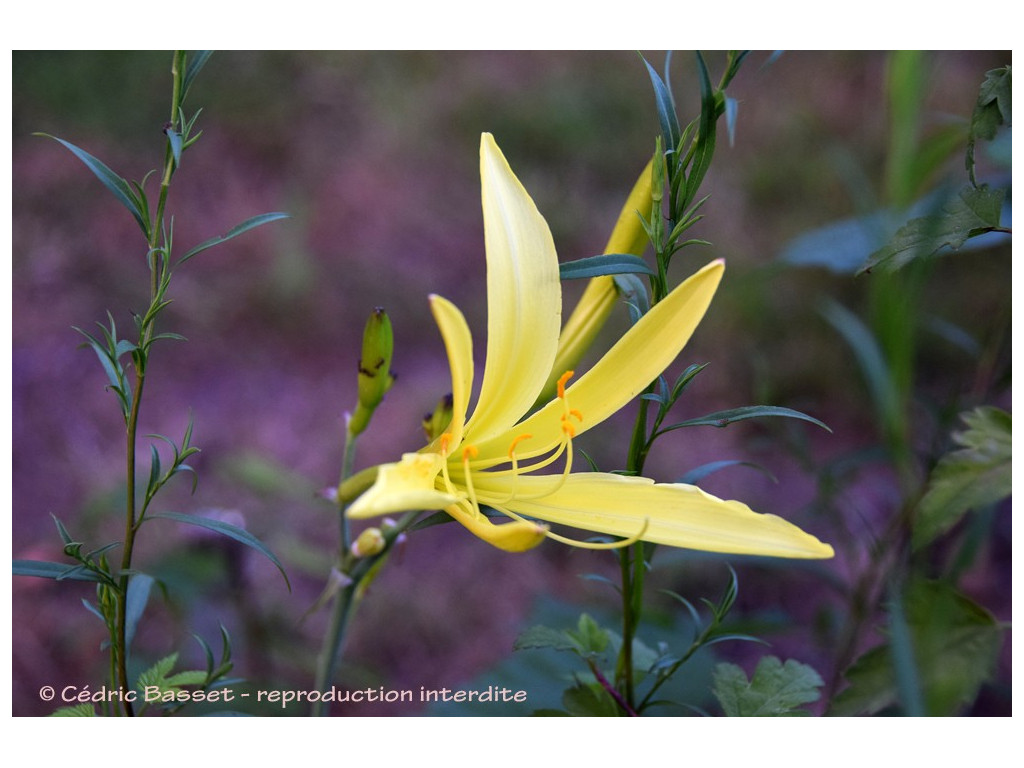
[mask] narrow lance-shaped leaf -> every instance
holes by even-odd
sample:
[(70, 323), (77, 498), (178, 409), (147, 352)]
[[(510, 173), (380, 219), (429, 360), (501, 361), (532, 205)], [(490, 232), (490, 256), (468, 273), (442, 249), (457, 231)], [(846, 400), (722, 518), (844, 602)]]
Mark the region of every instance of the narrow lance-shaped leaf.
[(127, 181), (94, 156), (65, 140), (43, 133), (37, 135), (49, 137), (60, 143), (76, 155), (103, 184), (132, 214), (148, 239), (149, 233), (149, 224), (144, 218), (142, 205)]
[(717, 112), (716, 94), (712, 87), (706, 65), (702, 55), (697, 51), (698, 72), (700, 77), (701, 99), (701, 112), (695, 150), (689, 175), (687, 179), (686, 192), (682, 202), (684, 208), (693, 200), (710, 166), (715, 151)]
[(241, 223), (222, 235), (211, 238), (196, 246), (186, 253), (179, 261), (179, 265), (190, 259), (201, 252), (231, 239), (261, 225), (289, 217), (287, 213), (275, 212), (255, 216)]
[(775, 406), (746, 406), (717, 412), (671, 425), (659, 431), (658, 435), (684, 427), (697, 426), (711, 426), (722, 428), (734, 422), (755, 418), (768, 417), (786, 417), (806, 421), (814, 424), (830, 432), (832, 431), (827, 425), (815, 418), (796, 410)]
[(135, 573), (130, 579), (127, 592), (125, 627), (125, 641), (126, 649), (130, 650), (138, 625), (149, 599), (151, 588), (156, 581), (150, 576), (142, 573)]
[(280, 571), (290, 591), (291, 588), (289, 580), (283, 566), (273, 552), (256, 537), (244, 529), (216, 519), (172, 512), (162, 512), (149, 514), (144, 520), (160, 518), (172, 520), (208, 529), (226, 536), (255, 550), (269, 559)]
[(559, 265), (559, 275), (561, 280), (588, 278), (606, 275), (629, 274), (637, 274), (656, 275), (657, 273), (640, 257), (628, 254), (603, 254), (563, 263)]
[(678, 149), (681, 133), (672, 96), (666, 84), (647, 60), (643, 59), (649, 73), (655, 93), (656, 106), (665, 144), (665, 151), (666, 155), (672, 154)]
[(71, 567), (66, 563), (60, 563), (47, 561), (25, 560), (14, 560), (12, 564), (12, 575), (19, 576), (30, 576), (60, 580), (99, 582), (103, 580), (98, 574), (80, 567)]
[(183, 80), (181, 100), (183, 103), (194, 80), (213, 54), (213, 50), (201, 50), (196, 52), (189, 63)]

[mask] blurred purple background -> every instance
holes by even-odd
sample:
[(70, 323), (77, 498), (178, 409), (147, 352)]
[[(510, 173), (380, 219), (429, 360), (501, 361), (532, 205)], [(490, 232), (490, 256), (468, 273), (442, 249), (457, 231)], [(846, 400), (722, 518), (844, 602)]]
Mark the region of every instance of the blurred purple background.
[[(135, 646), (136, 657), (149, 662), (180, 649), (187, 664), (201, 663), (193, 631), (216, 645), (218, 621), (232, 631), (238, 672), (263, 688), (310, 688), (326, 614), (304, 615), (322, 587), (335, 549), (334, 510), (315, 495), (338, 479), (343, 412), (353, 406), (362, 322), (375, 306), (386, 307), (394, 323), (396, 383), (359, 446), (358, 467), (390, 459), (421, 446), (420, 418), (449, 387), (446, 359), (425, 298), (434, 291), (456, 302), (468, 317), (482, 366), (486, 309), (477, 151), (480, 131), (491, 131), (551, 226), (562, 260), (597, 254), (659, 131), (648, 76), (634, 53), (217, 53), (192, 87), (186, 111), (201, 107), (202, 138), (185, 156), (169, 201), (178, 253), (254, 214), (281, 210), (293, 216), (202, 254), (176, 272), (160, 329), (188, 337), (155, 349), (139, 432), (180, 437), (192, 412), (199, 486), (190, 497), (188, 479), (174, 483), (155, 508), (192, 513), (225, 509), (278, 553), (293, 582), (291, 594), (270, 562), (225, 540), (156, 520), (143, 527), (135, 562), (168, 584), (168, 598), (154, 594)], [(672, 371), (694, 362), (711, 362), (678, 407), (680, 419), (754, 402), (798, 408), (829, 423), (832, 435), (804, 423), (751, 423), (676, 432), (656, 445), (647, 473), (662, 482), (718, 458), (759, 462), (779, 479), (739, 467), (708, 477), (707, 490), (789, 518), (837, 546), (836, 560), (813, 565), (741, 563), (739, 615), (774, 644), (770, 652), (813, 664), (828, 679), (842, 587), (865, 561), (872, 537), (898, 504), (896, 484), (881, 462), (860, 470), (828, 515), (820, 510), (817, 466), (877, 442), (870, 407), (854, 361), (816, 310), (824, 296), (861, 310), (867, 279), (780, 266), (776, 256), (790, 237), (857, 212), (856, 175), (877, 192), (885, 157), (884, 53), (793, 53), (763, 68), (767, 54), (753, 54), (728, 92), (741, 102), (734, 148), (719, 132), (719, 149), (703, 192), (713, 194), (694, 236), (713, 242), (677, 259), (676, 281), (716, 256), (728, 259), (726, 278), (710, 313)], [(51, 512), (93, 547), (122, 536), (123, 425), (98, 363), (71, 327), (91, 328), (110, 311), (125, 336), (149, 293), (142, 238), (130, 216), (65, 148), (30, 133), (41, 130), (71, 141), (136, 181), (161, 160), (169, 90), (170, 53), (14, 53), (13, 236), (13, 557), (60, 560)], [(452, 524), (417, 533), (386, 567), (358, 616), (346, 654), (345, 684), (399, 688), (461, 686), (505, 659), (542, 598), (570, 601), (595, 614), (615, 610), (612, 591), (577, 574), (615, 571), (614, 557), (547, 544), (522, 556), (503, 555)], [(93, 594), (88, 585), (17, 578), (13, 587), (13, 708), (19, 716), (53, 711), (36, 693), (42, 684), (98, 685), (104, 673), (103, 628), (79, 603)], [(924, 294), (927, 309), (984, 339), (999, 308), (1009, 308), (1009, 249), (943, 259)], [(930, 55), (928, 119), (970, 115), (984, 71), (1010, 62), (1009, 54), (952, 52)], [(936, 401), (970, 404), (975, 364), (943, 342), (928, 339), (919, 360), (919, 390)], [(717, 596), (727, 580), (723, 560), (661, 551), (653, 579), (692, 598)], [(1009, 514), (966, 582), (999, 619), (1009, 619)], [(580, 442), (604, 470), (621, 467), (634, 411), (630, 409)], [(672, 78), (683, 116), (696, 113), (697, 88), (692, 57), (679, 54)], [(746, 661), (764, 650), (722, 645), (721, 657)], [(347, 713), (417, 713), (419, 708), (347, 707)], [(607, 344), (628, 320), (621, 310), (597, 347)], [(938, 439), (921, 419), (921, 443)], [(566, 285), (567, 309), (582, 286)], [(725, 58), (708, 56), (715, 79)], [(997, 358), (1008, 366), (1008, 340)], [(1000, 674), (1009, 680), (1009, 650)], [(1008, 386), (997, 401), (1009, 409)]]

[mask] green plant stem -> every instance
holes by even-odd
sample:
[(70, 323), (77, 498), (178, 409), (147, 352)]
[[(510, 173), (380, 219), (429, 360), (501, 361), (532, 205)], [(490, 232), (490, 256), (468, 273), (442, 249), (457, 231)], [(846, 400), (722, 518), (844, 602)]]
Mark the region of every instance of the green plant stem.
[[(164, 217), (170, 183), (175, 169), (173, 154), (168, 140), (157, 209), (149, 230), (147, 261), (150, 271), (150, 309), (145, 316), (150, 319), (141, 327), (135, 362), (135, 382), (131, 406), (126, 427), (126, 504), (125, 537), (119, 578), (116, 636), (113, 640), (111, 653), (116, 656), (117, 678), (121, 691), (126, 692), (130, 689), (127, 670), (127, 598), (135, 539), (141, 521), (136, 516), (136, 489), (135, 484), (138, 423), (142, 400), (148, 359), (148, 351), (153, 334), (155, 319), (152, 309), (157, 301), (166, 261), (155, 257), (164, 229)], [(176, 50), (172, 62), (173, 90), (172, 94), (171, 123), (176, 123), (181, 105), (182, 64), (185, 58)], [(122, 701), (124, 715), (135, 716), (131, 701)]]
[[(415, 510), (406, 513), (394, 527), (389, 527), (382, 531), (385, 541), (385, 548), (380, 554), (356, 560), (347, 552), (342, 552), (339, 571), (349, 579), (335, 599), (330, 620), (318, 662), (315, 683), (316, 689), (322, 693), (327, 691), (332, 685), (340, 665), (347, 629), (369, 582), (376, 574), (383, 560), (388, 557), (395, 542), (417, 519), (421, 510)], [(313, 704), (311, 712), (313, 716), (325, 716), (329, 714), (329, 702), (318, 701)], [(343, 515), (348, 502), (338, 502)]]
[(588, 658), (587, 663), (599, 685), (603, 687), (615, 701), (618, 706), (628, 715), (634, 717), (639, 716), (635, 710), (621, 695), (602, 673), (593, 659)]
[[(353, 434), (351, 430), (346, 427), (345, 440), (342, 459), (342, 466), (339, 481), (339, 488), (353, 475), (356, 449), (357, 436)], [(348, 502), (339, 499), (339, 517), (342, 557), (347, 553), (351, 544), (350, 528), (345, 511)]]

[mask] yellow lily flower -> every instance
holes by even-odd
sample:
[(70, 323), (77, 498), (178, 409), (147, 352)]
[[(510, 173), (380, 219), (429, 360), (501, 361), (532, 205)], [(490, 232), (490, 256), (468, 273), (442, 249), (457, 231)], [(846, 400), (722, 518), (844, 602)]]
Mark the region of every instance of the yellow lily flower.
[[(558, 352), (561, 306), (557, 256), (548, 226), (489, 134), (483, 134), (480, 153), (488, 287), (488, 345), (482, 384), (473, 416), (467, 417), (474, 376), (471, 334), (462, 313), (441, 296), (430, 296), (431, 309), (445, 342), (452, 378), (452, 419), (446, 431), (419, 452), (404, 455), (400, 462), (379, 466), (375, 483), (346, 510), (350, 518), (365, 518), (412, 509), (442, 509), (476, 535), (505, 551), (524, 551), (549, 538), (594, 548), (623, 545), (639, 540), (706, 551), (802, 558), (831, 558), (833, 548), (777, 516), (756, 513), (738, 501), (724, 501), (688, 484), (658, 484), (646, 478), (592, 472), (572, 474), (573, 440), (629, 403), (674, 360), (704, 315), (724, 271), (724, 262), (716, 259), (685, 281), (641, 318), (589, 371), (568, 387), (572, 371), (563, 372), (556, 384), (556, 397), (533, 414), (523, 418), (541, 392)], [(610, 544), (575, 542), (551, 531), (548, 522), (625, 538)], [(507, 515), (512, 522), (496, 525), (481, 510), (482, 504)], [(561, 472), (542, 472), (560, 463)]]

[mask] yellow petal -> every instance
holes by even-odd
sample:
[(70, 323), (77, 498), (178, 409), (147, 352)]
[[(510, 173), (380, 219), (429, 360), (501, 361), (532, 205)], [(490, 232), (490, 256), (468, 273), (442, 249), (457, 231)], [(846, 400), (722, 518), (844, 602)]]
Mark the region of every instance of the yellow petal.
[(544, 383), (555, 357), (560, 326), (561, 298), (557, 257), (549, 228), (530, 197), (512, 171), (490, 134), (484, 134), (481, 143), (482, 195), (487, 263), (488, 315), (487, 357), (478, 404), (467, 428), (475, 442), (508, 430), (532, 406)]
[(376, 482), (345, 511), (350, 518), (367, 518), (386, 514), (419, 509), (443, 509), (457, 501), (458, 497), (436, 490), (435, 483), (443, 463), (442, 457), (435, 453), (404, 454), (401, 462), (379, 466)]
[[(560, 336), (556, 358), (547, 382), (538, 399), (539, 403), (545, 403), (555, 395), (557, 379), (566, 371), (574, 369), (604, 324), (616, 303), (618, 294), (612, 276), (599, 276), (591, 279), (573, 312), (565, 323)], [(650, 215), (653, 158), (641, 173), (624, 205), (603, 253), (642, 255), (649, 241), (639, 214)]]
[[(635, 536), (647, 525), (642, 540), (673, 546), (713, 552), (793, 558), (830, 558), (834, 554), (831, 547), (780, 517), (755, 512), (741, 502), (721, 500), (694, 486), (678, 484), (657, 484), (646, 478), (600, 473), (571, 474), (555, 492), (535, 499), (519, 498), (505, 505), (513, 512), (537, 519), (581, 529), (625, 537)], [(481, 473), (476, 476), (476, 490), (483, 504), (492, 492), (497, 498), (511, 490), (511, 477), (489, 477)], [(522, 497), (543, 493), (557, 485), (558, 477), (521, 476), (516, 481), (516, 492)]]
[(475, 535), (502, 550), (510, 552), (521, 552), (532, 548), (543, 542), (548, 530), (548, 526), (528, 521), (513, 521), (497, 525), (492, 523), (484, 516), (476, 517), (460, 506), (452, 505), (445, 511)]
[(471, 334), (463, 315), (455, 305), (442, 297), (435, 295), (430, 295), (431, 309), (439, 328), (446, 347), (452, 380), (452, 420), (445, 431), (452, 434), (451, 446), (458, 446), (462, 438), (468, 404), (473, 382), (474, 370)]
[(613, 253), (642, 255), (648, 243), (648, 237), (642, 225), (640, 214), (649, 219), (652, 207), (652, 190), (653, 176), (652, 171), (653, 157), (641, 173), (620, 212), (617, 222), (603, 253)]
[[(638, 321), (594, 366), (565, 392), (571, 407), (582, 413), (582, 422), (576, 426), (576, 435), (595, 426), (630, 402), (673, 361), (698, 325), (710, 303), (724, 271), (724, 261), (716, 259), (682, 283)], [(564, 405), (556, 399), (516, 427), (516, 432), (534, 435), (528, 447), (533, 455), (549, 450), (559, 443)], [(501, 435), (491, 441), (476, 443), (481, 456), (499, 456), (507, 451), (508, 435)]]

